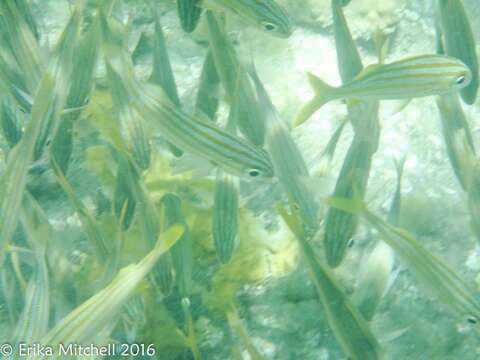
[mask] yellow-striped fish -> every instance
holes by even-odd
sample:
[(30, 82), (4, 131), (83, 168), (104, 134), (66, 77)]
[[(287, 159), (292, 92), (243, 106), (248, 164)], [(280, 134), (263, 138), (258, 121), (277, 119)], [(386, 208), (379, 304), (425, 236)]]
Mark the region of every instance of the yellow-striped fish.
[(292, 33), (292, 24), (285, 10), (273, 0), (202, 0), (202, 6), (214, 11), (225, 11), (233, 14), (237, 16), (247, 23), (275, 36), (285, 38), (289, 37)]
[(440, 21), (440, 30), (443, 34), (444, 45), (447, 55), (455, 57), (463, 61), (471, 70), (473, 77), (469, 85), (462, 89), (461, 95), (466, 104), (472, 105), (476, 99), (479, 86), (479, 69), (478, 58), (476, 52), (475, 40), (467, 14), (461, 0), (439, 0), (437, 3)]
[[(213, 123), (200, 118), (188, 115), (180, 110), (166, 99), (161, 99), (152, 92), (146, 91), (137, 105), (139, 113), (144, 117), (157, 119), (157, 124), (163, 135), (170, 141), (183, 150), (203, 157), (234, 174), (251, 178), (262, 177), (272, 177), (274, 173), (273, 166), (267, 152), (262, 148), (255, 145), (220, 128)], [(162, 91), (157, 88), (156, 94)]]
[(339, 87), (334, 87), (327, 84), (315, 75), (308, 73), (308, 80), (315, 92), (315, 97), (303, 107), (296, 120), (297, 125), (301, 124), (326, 103), (333, 100), (351, 98), (376, 100), (405, 99), (435, 95), (449, 94), (468, 86), (472, 79), (472, 74), (469, 68), (458, 59), (441, 55), (421, 55), (404, 59), (388, 64), (371, 65), (363, 70), (354, 80)]

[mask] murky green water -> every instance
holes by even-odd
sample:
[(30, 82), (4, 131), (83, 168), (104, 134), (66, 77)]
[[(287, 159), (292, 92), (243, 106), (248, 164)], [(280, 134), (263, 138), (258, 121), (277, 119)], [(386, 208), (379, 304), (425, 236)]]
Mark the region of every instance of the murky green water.
[(351, 0), (260, 1), (252, 0), (107, 0), (101, 1), (3, 0), (0, 5), (0, 355), (6, 358), (256, 359), (479, 359), (480, 285), (480, 185), (477, 155), (479, 107), (477, 57), (480, 41), (480, 5), (477, 0)]

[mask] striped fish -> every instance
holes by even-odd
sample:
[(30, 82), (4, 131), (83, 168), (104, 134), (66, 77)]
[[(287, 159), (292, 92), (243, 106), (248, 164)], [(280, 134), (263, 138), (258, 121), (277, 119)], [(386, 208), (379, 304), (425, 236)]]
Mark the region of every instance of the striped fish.
[(238, 186), (239, 186), (237, 178), (225, 173), (220, 169), (218, 169), (215, 187), (214, 203), (213, 210), (213, 222), (212, 231), (217, 254), (221, 262), (225, 264), (229, 263), (232, 257), (238, 233), (239, 211)]
[(162, 224), (167, 231), (176, 224), (180, 224), (184, 227), (184, 231), (182, 235), (175, 245), (170, 250), (172, 265), (175, 275), (175, 281), (178, 287), (179, 293), (182, 298), (188, 296), (191, 291), (193, 261), (192, 240), (186, 220), (181, 207), (181, 199), (176, 195), (172, 193), (167, 193), (162, 197), (161, 202), (163, 206), (163, 220)]
[(157, 95), (162, 90), (157, 88), (153, 91), (147, 91), (151, 88), (147, 87), (142, 97), (137, 99), (136, 105), (140, 114), (146, 118), (156, 118), (158, 127), (167, 139), (183, 150), (205, 158), (226, 170), (237, 175), (251, 178), (262, 177), (272, 177), (274, 173), (272, 164), (268, 154), (263, 148), (254, 145), (247, 141), (229, 133), (221, 129), (212, 122), (193, 116), (187, 115), (164, 97), (162, 99)]
[(203, 7), (211, 10), (231, 13), (239, 17), (245, 22), (277, 37), (286, 38), (292, 34), (292, 24), (285, 10), (272, 0), (203, 0), (202, 5)]
[[(139, 262), (122, 268), (107, 286), (85, 301), (60, 320), (40, 341), (41, 344), (49, 344), (55, 349), (60, 349), (58, 344), (81, 343), (91, 343), (96, 340), (102, 341), (108, 334), (112, 321), (116, 322), (124, 305), (134, 294), (139, 285), (152, 269), (160, 256), (170, 249), (182, 235), (184, 228), (180, 225), (176, 225), (161, 234), (154, 248), (143, 258)], [(46, 357), (32, 355), (27, 359), (57, 359), (63, 357), (60, 353), (55, 350), (55, 355)]]
[(386, 353), (372, 332), (368, 324), (359, 311), (344, 292), (327, 266), (320, 262), (308, 240), (308, 237), (303, 232), (299, 223), (299, 219), (293, 214), (289, 214), (282, 206), (278, 206), (277, 209), (280, 215), (292, 232), (296, 237), (309, 268), (310, 275), (323, 308), (328, 324), (347, 357), (353, 360), (382, 360), (387, 359)]
[(472, 105), (475, 102), (479, 85), (479, 67), (474, 36), (469, 21), (468, 17), (461, 0), (438, 0), (438, 10), (440, 21), (440, 30), (443, 34), (444, 45), (447, 55), (460, 59), (470, 68), (473, 76), (472, 80), (469, 85), (461, 90), (461, 95), (466, 104)]
[(194, 31), (198, 24), (200, 17), (202, 13), (202, 8), (198, 5), (200, 5), (201, 0), (177, 0), (177, 9), (180, 22), (182, 28), (185, 32), (190, 33)]
[(458, 59), (441, 55), (421, 55), (404, 59), (388, 64), (371, 65), (363, 70), (354, 80), (339, 87), (330, 86), (311, 73), (307, 74), (309, 82), (315, 92), (314, 98), (303, 107), (296, 120), (297, 125), (301, 124), (326, 103), (333, 100), (351, 98), (376, 100), (399, 99), (405, 99), (435, 95), (440, 95), (452, 93), (468, 86), (472, 79), (472, 74), (469, 68)]
[(259, 146), (263, 145), (265, 136), (265, 123), (263, 118), (259, 114), (260, 110), (257, 103), (253, 89), (246, 73), (239, 60), (234, 47), (223, 28), (222, 24), (212, 12), (208, 11), (206, 15), (209, 37), (210, 46), (216, 70), (227, 95), (227, 100), (231, 106), (231, 116), (235, 120), (235, 124), (245, 137), (254, 144)]
[(353, 200), (334, 198), (328, 199), (329, 205), (362, 215), (368, 223), (376, 229), (381, 237), (395, 252), (413, 274), (421, 285), (448, 307), (463, 317), (471, 323), (478, 323), (480, 319), (480, 302), (477, 292), (449, 266), (422, 246), (415, 237), (405, 230), (389, 224), (371, 212), (359, 197)]
[(251, 178), (262, 177), (272, 177), (274, 172), (268, 153), (264, 149), (221, 129), (213, 123), (198, 116), (189, 115), (179, 108), (169, 97), (162, 87), (152, 84), (147, 84), (143, 86), (135, 80), (133, 67), (130, 62), (124, 60), (125, 56), (116, 44), (116, 34), (112, 32), (109, 25), (104, 16), (102, 16), (102, 34), (104, 38), (104, 52), (109, 54), (107, 61), (109, 78), (114, 80), (115, 87), (110, 89), (118, 99), (122, 99), (122, 103), (118, 105), (120, 112), (131, 113), (137, 112), (144, 119), (157, 119), (156, 124), (163, 137), (180, 149), (208, 160), (213, 163), (234, 174)]

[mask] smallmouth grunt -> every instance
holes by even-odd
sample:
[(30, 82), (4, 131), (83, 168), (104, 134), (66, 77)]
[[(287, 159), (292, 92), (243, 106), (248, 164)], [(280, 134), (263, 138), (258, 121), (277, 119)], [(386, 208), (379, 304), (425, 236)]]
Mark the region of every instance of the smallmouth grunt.
[(480, 319), (480, 301), (476, 292), (447, 264), (424, 248), (412, 234), (401, 228), (389, 224), (371, 212), (360, 198), (356, 197), (352, 200), (341, 198), (330, 198), (326, 201), (332, 206), (361, 215), (371, 225), (378, 231), (380, 236), (395, 252), (413, 274), (421, 286), (426, 289), (448, 307), (465, 318), (471, 323), (478, 323)]
[(273, 0), (202, 0), (202, 7), (215, 11), (225, 11), (233, 14), (237, 16), (247, 23), (275, 36), (282, 38), (286, 38), (290, 36), (293, 31), (291, 22), (285, 10)]
[(359, 311), (345, 294), (328, 268), (320, 262), (309, 243), (306, 235), (301, 229), (298, 218), (293, 214), (289, 214), (282, 206), (278, 206), (277, 210), (298, 241), (308, 265), (313, 282), (320, 301), (324, 309), (328, 324), (348, 358), (354, 360), (382, 360), (387, 359), (386, 353), (372, 332), (368, 324)]
[(229, 263), (233, 254), (238, 236), (239, 216), (239, 197), (238, 193), (239, 185), (238, 178), (224, 172), (218, 168), (216, 178), (214, 199), (213, 212), (213, 220), (212, 233), (217, 254), (220, 261), (224, 264)]
[[(272, 177), (275, 173), (268, 153), (262, 148), (234, 135), (220, 128), (210, 121), (194, 116), (188, 115), (179, 109), (166, 99), (161, 99), (151, 91), (146, 91), (136, 104), (139, 112), (144, 117), (157, 119), (156, 124), (166, 138), (181, 149), (203, 157), (232, 173), (249, 178), (266, 177)], [(156, 89), (156, 93), (161, 93), (161, 89)]]
[(461, 96), (465, 103), (471, 105), (475, 102), (479, 85), (479, 67), (474, 36), (472, 30), (468, 17), (461, 0), (438, 0), (437, 4), (440, 22), (439, 31), (443, 37), (445, 51), (447, 55), (457, 58), (464, 62), (470, 68), (472, 75), (472, 79), (470, 83), (460, 91)]
[(304, 122), (327, 102), (338, 99), (386, 100), (399, 99), (406, 99), (436, 95), (443, 95), (456, 92), (469, 85), (472, 79), (472, 72), (463, 62), (455, 58), (441, 55), (418, 55), (387, 64), (369, 65), (352, 81), (338, 87), (330, 86), (311, 73), (307, 73), (309, 83), (315, 92), (315, 96), (302, 108), (295, 122), (297, 126)]
[(255, 97), (254, 91), (248, 78), (247, 74), (238, 58), (234, 47), (223, 28), (221, 21), (209, 10), (206, 15), (208, 26), (210, 49), (218, 76), (226, 93), (226, 100), (231, 106), (231, 116), (235, 120), (235, 124), (245, 137), (254, 144), (259, 146), (263, 145), (265, 136), (265, 124), (264, 120), (260, 115), (260, 110)]
[(180, 22), (182, 28), (185, 32), (189, 33), (193, 32), (196, 28), (200, 19), (202, 13), (202, 9), (200, 6), (201, 0), (177, 0), (177, 9)]
[(288, 125), (281, 117), (271, 100), (256, 71), (253, 61), (249, 72), (254, 84), (256, 92), (257, 100), (261, 110), (261, 114), (265, 121), (267, 128), (267, 133), (265, 145), (271, 157), (276, 174), (287, 194), (298, 207), (300, 214), (306, 228), (312, 233), (316, 232), (319, 223), (318, 214), (318, 205), (315, 200), (315, 196), (305, 183), (309, 176), (308, 168), (302, 155), (290, 132)]
[(262, 148), (251, 143), (220, 128), (212, 122), (204, 119), (200, 116), (189, 115), (177, 106), (170, 98), (162, 87), (152, 84), (141, 84), (135, 79), (133, 67), (130, 61), (126, 61), (125, 53), (115, 42), (115, 34), (110, 30), (110, 26), (106, 19), (102, 17), (103, 34), (108, 41), (104, 41), (105, 51), (108, 55), (108, 72), (110, 77), (115, 80), (116, 85), (114, 90), (122, 100), (119, 109), (129, 113), (137, 113), (144, 119), (156, 119), (155, 123), (165, 139), (182, 150), (200, 156), (234, 174), (251, 178), (264, 177), (273, 177), (274, 171), (268, 153)]

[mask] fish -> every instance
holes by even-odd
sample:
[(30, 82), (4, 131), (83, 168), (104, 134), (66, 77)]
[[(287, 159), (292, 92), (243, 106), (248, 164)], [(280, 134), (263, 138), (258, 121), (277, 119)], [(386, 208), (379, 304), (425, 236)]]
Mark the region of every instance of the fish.
[(13, 148), (20, 140), (22, 136), (22, 121), (20, 116), (20, 112), (17, 108), (12, 98), (6, 97), (0, 102), (0, 126), (2, 134), (7, 143), (10, 148)]
[(271, 100), (256, 71), (255, 66), (252, 59), (249, 69), (249, 73), (255, 85), (257, 100), (262, 110), (261, 114), (265, 121), (267, 127), (266, 146), (272, 160), (276, 174), (285, 191), (291, 198), (298, 208), (305, 227), (308, 228), (310, 233), (314, 233), (318, 228), (319, 221), (318, 216), (318, 205), (312, 190), (308, 187), (306, 182), (310, 175), (305, 161), (299, 149), (292, 136), (289, 128), (286, 122), (281, 117)]
[[(392, 272), (395, 262), (395, 254), (392, 248), (383, 241), (378, 241), (375, 246), (362, 263), (357, 289), (353, 296), (354, 302), (366, 320), (370, 321), (373, 317), (380, 301), (385, 295), (395, 279), (397, 273)], [(398, 226), (400, 217), (401, 203), (401, 189), (403, 170), (406, 157), (404, 157), (398, 161), (395, 161), (395, 165), (397, 174), (397, 183), (388, 214), (387, 219), (388, 223), (394, 226)]]
[(443, 37), (444, 42), (443, 47), (446, 55), (457, 58), (464, 62), (471, 72), (472, 78), (469, 84), (460, 90), (461, 97), (466, 104), (471, 105), (476, 101), (479, 84), (479, 64), (476, 49), (476, 45), (474, 36), (470, 22), (466, 11), (461, 0), (437, 0), (437, 5), (439, 17), (439, 31), (444, 37), (440, 36), (440, 42)]
[(220, 81), (218, 73), (216, 69), (211, 49), (209, 49), (205, 58), (202, 68), (195, 104), (195, 114), (202, 114), (210, 119), (215, 120), (215, 116), (219, 106), (219, 96), (218, 94), (220, 86)]
[(347, 5), (345, 1), (337, 0), (332, 0), (331, 7), (332, 5), (332, 10), (334, 30), (334, 34), (339, 72), (343, 84), (347, 83), (351, 81), (362, 71), (363, 67), (362, 61), (350, 31), (344, 15), (342, 7)]
[(231, 116), (234, 120), (236, 126), (246, 138), (256, 145), (263, 146), (265, 135), (265, 123), (263, 118), (259, 114), (260, 110), (257, 103), (253, 89), (244, 68), (238, 59), (235, 49), (232, 44), (222, 26), (221, 22), (210, 10), (206, 14), (208, 29), (210, 47), (217, 72), (226, 93), (227, 101), (231, 107)]
[(480, 300), (475, 290), (453, 269), (441, 259), (424, 248), (414, 235), (403, 229), (389, 224), (369, 210), (363, 200), (356, 196), (352, 199), (332, 198), (326, 199), (327, 203), (338, 208), (361, 215), (371, 226), (377, 230), (382, 240), (392, 248), (398, 257), (414, 275), (421, 288), (425, 289), (447, 307), (461, 316), (467, 321), (475, 323), (480, 322)]
[[(154, 248), (143, 258), (137, 263), (123, 267), (108, 285), (74, 309), (63, 318), (39, 340), (41, 344), (47, 344), (55, 350), (53, 356), (47, 358), (55, 359), (61, 356), (58, 352), (59, 344), (82, 343), (91, 343), (101, 336), (108, 336), (105, 332), (117, 318), (123, 306), (134, 294), (138, 286), (152, 269), (160, 256), (170, 249), (183, 234), (183, 226), (177, 224), (161, 234)], [(45, 359), (42, 355), (38, 358)]]
[(226, 12), (237, 16), (246, 23), (255, 27), (267, 33), (280, 38), (289, 38), (293, 31), (293, 29), (291, 21), (286, 11), (273, 0), (203, 0), (201, 5), (205, 8), (214, 11)]
[(106, 37), (104, 50), (108, 55), (108, 64), (107, 69), (115, 87), (110, 89), (121, 102), (118, 111), (137, 114), (145, 121), (155, 119), (154, 123), (166, 140), (182, 150), (206, 159), (212, 163), (234, 174), (248, 178), (269, 178), (275, 174), (268, 154), (263, 148), (232, 134), (222, 129), (212, 122), (198, 115), (192, 115), (179, 108), (169, 97), (163, 88), (151, 83), (141, 84), (134, 78), (134, 70), (131, 62), (125, 60), (125, 56), (115, 37), (117, 34), (113, 33), (107, 20), (102, 15), (102, 34)]
[(262, 148), (251, 143), (220, 128), (210, 121), (194, 115), (190, 115), (178, 109), (164, 97), (159, 96), (161, 89), (153, 89), (149, 87), (150, 91), (145, 91), (141, 99), (137, 99), (136, 106), (137, 110), (144, 118), (157, 119), (156, 124), (167, 139), (186, 152), (203, 157), (233, 174), (251, 179), (256, 178), (270, 178), (274, 176), (274, 170), (268, 153)]
[(24, 306), (15, 331), (13, 343), (33, 343), (39, 341), (44, 334), (48, 331), (50, 308), (50, 293), (49, 286), (50, 282), (46, 257), (46, 249), (48, 240), (52, 237), (52, 228), (45, 213), (38, 203), (29, 192), (26, 192), (22, 203), (21, 222), (26, 233), (28, 242), (31, 246), (36, 260), (34, 270), (29, 280), (25, 295)]
[(439, 97), (435, 100), (438, 108), (442, 125), (442, 132), (449, 160), (459, 183), (464, 191), (468, 191), (470, 182), (471, 182), (475, 165), (476, 152), (473, 139), (472, 133), (464, 112), (458, 95), (449, 95)]
[[(75, 41), (78, 33), (80, 20), (80, 12), (78, 7), (71, 17), (60, 38), (48, 67), (39, 83), (32, 107), (31, 118), (26, 127), (22, 138), (11, 151), (5, 169), (0, 180), (0, 265), (3, 264), (6, 249), (15, 231), (22, 200), (27, 183), (27, 177), (29, 166), (34, 159), (36, 151), (44, 145), (42, 134), (46, 128), (55, 128), (58, 121), (68, 93), (68, 82), (70, 77), (73, 52), (73, 47), (71, 43)], [(4, 3), (11, 5), (11, 0)]]
[(300, 111), (295, 121), (297, 126), (303, 123), (325, 104), (332, 100), (343, 99), (381, 100), (398, 99), (406, 99), (436, 95), (442, 95), (454, 93), (468, 86), (472, 79), (472, 72), (463, 62), (455, 58), (441, 55), (420, 55), (385, 64), (371, 65), (367, 67), (351, 81), (338, 87), (328, 85), (312, 73), (307, 73), (308, 80), (316, 95)]
[(127, 231), (132, 226), (136, 212), (137, 202), (137, 198), (134, 190), (135, 188), (135, 177), (130, 164), (124, 159), (119, 157), (113, 197), (113, 206), (114, 214), (122, 231)]
[(185, 217), (182, 211), (180, 198), (176, 195), (172, 193), (167, 193), (161, 198), (160, 203), (162, 204), (163, 212), (162, 224), (165, 231), (178, 224), (182, 225), (184, 229), (183, 233), (179, 240), (175, 243), (170, 250), (172, 265), (175, 275), (175, 283), (177, 284), (179, 291), (181, 297), (186, 297), (190, 295), (192, 286), (193, 256), (192, 241)]
[(238, 195), (239, 187), (238, 178), (224, 172), (218, 168), (215, 184), (214, 202), (213, 207), (212, 231), (215, 247), (219, 260), (224, 264), (229, 263), (233, 254), (238, 236), (239, 214), (239, 199)]
[(298, 223), (298, 219), (292, 214), (288, 214), (286, 210), (281, 206), (277, 206), (277, 210), (280, 215), (297, 239), (309, 269), (310, 274), (320, 301), (323, 307), (329, 326), (333, 332), (335, 337), (341, 346), (345, 354), (352, 360), (364, 360), (368, 359), (383, 360), (387, 358), (384, 350), (370, 329), (369, 325), (355, 306), (342, 290), (333, 275), (327, 267), (323, 265), (317, 257)]
[[(354, 140), (349, 148), (340, 172), (333, 194), (340, 197), (352, 197), (355, 188), (360, 196), (365, 193), (371, 165), (373, 149), (370, 141), (360, 140), (354, 138)], [(329, 208), (325, 220), (325, 231), (324, 240), (326, 256), (328, 263), (331, 267), (337, 267), (345, 257), (348, 245), (355, 233), (358, 223), (357, 215), (346, 212), (341, 209)]]
[[(353, 196), (353, 189), (357, 189), (359, 196), (365, 193), (369, 177), (372, 159), (378, 145), (379, 131), (378, 109), (379, 109), (378, 101), (362, 100), (355, 103), (347, 100), (348, 117), (354, 131), (354, 137), (347, 152), (334, 189), (333, 196), (348, 197)], [(323, 240), (328, 265), (333, 268), (338, 266), (343, 260), (349, 247), (353, 244), (352, 239), (355, 234), (358, 224), (358, 216), (341, 210), (342, 209), (328, 208), (325, 220), (325, 231)], [(351, 83), (363, 70), (363, 64), (351, 34), (342, 9), (334, 0), (332, 5), (335, 39), (339, 71), (343, 83)]]
[[(99, 56), (98, 57), (99, 48), (98, 43), (97, 28), (99, 24), (97, 16), (91, 25), (87, 28), (86, 32), (79, 40), (74, 50), (74, 62), (71, 80), (71, 85), (66, 102), (66, 108), (70, 109), (81, 108), (88, 104), (90, 96), (94, 86), (94, 75)], [(55, 157), (57, 163), (64, 174), (67, 172), (72, 155), (73, 149), (73, 124), (80, 116), (83, 111), (73, 111), (63, 115), (50, 145), (50, 156)]]
[(201, 0), (177, 0), (177, 10), (180, 21), (181, 26), (184, 31), (188, 33), (193, 32), (196, 28), (200, 19), (202, 13)]

